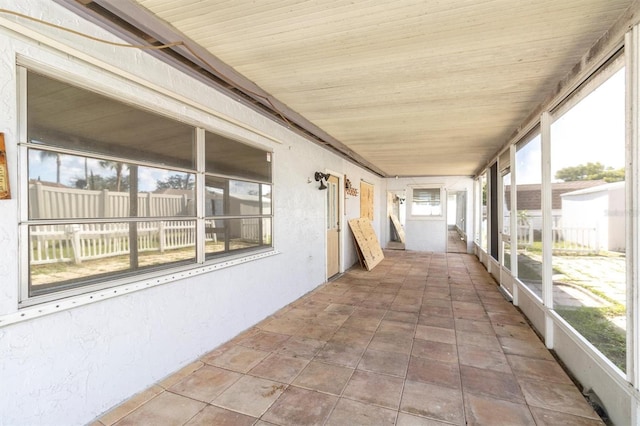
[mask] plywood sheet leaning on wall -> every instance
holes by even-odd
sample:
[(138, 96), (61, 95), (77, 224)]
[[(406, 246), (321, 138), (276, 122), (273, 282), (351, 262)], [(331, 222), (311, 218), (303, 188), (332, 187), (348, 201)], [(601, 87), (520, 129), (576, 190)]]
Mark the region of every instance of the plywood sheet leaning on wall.
[(371, 270), (384, 259), (384, 255), (370, 221), (368, 218), (350, 219), (349, 224), (353, 234), (359, 257), (365, 268), (369, 271)]
[(393, 225), (395, 231), (400, 240), (400, 242), (405, 243), (405, 233), (399, 220), (395, 214), (391, 213), (390, 214), (390, 218)]
[(373, 221), (374, 217), (373, 213), (374, 209), (374, 186), (364, 181), (361, 181), (360, 188), (360, 218), (367, 218), (371, 221)]

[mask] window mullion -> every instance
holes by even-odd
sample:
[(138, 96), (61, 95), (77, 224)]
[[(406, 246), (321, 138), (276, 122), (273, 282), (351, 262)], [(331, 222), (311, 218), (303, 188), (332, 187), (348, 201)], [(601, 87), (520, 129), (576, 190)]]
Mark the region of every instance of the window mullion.
[(205, 240), (206, 236), (205, 231), (205, 200), (206, 196), (205, 181), (205, 130), (197, 127), (196, 132), (196, 237), (196, 263), (203, 263), (205, 260)]
[(638, 289), (640, 257), (640, 245), (638, 232), (640, 225), (638, 214), (640, 207), (640, 202), (637, 196), (640, 185), (640, 161), (639, 146), (640, 118), (638, 114), (640, 103), (640, 29), (636, 25), (626, 34), (625, 43), (626, 73), (626, 170), (626, 207), (627, 287), (627, 359), (626, 366), (627, 380), (638, 390), (640, 386), (640, 342), (638, 334), (640, 327), (640, 316), (637, 311), (640, 304), (640, 298)]
[(551, 137), (550, 130), (552, 119), (549, 112), (543, 112), (540, 119), (541, 135), (542, 167), (541, 173), (542, 175), (542, 199), (541, 201), (542, 211), (542, 297), (543, 303), (546, 309), (545, 314), (545, 344), (548, 349), (553, 349), (554, 345), (554, 339), (553, 332), (554, 326), (552, 318), (548, 310), (553, 310), (552, 253), (553, 244), (552, 237), (552, 200), (551, 177)]

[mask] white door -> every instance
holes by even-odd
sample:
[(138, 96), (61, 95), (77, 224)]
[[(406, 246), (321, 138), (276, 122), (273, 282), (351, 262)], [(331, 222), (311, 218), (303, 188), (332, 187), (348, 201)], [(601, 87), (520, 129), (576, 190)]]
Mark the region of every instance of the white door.
[(340, 272), (340, 226), (339, 195), (339, 181), (337, 177), (331, 176), (327, 182), (327, 278), (334, 276)]

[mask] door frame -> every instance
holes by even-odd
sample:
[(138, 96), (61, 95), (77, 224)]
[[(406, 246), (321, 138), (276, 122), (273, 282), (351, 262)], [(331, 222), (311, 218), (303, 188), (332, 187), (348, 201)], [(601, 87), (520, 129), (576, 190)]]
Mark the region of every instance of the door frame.
[[(331, 169), (325, 168), (324, 172), (338, 178), (338, 195), (339, 221), (340, 225), (339, 227), (338, 248), (339, 252), (338, 259), (339, 265), (338, 274), (344, 273), (344, 240), (346, 221), (345, 209), (344, 181), (345, 177), (344, 174)], [(324, 216), (323, 226), (325, 231), (324, 232), (324, 260), (325, 282), (331, 277), (327, 277), (328, 260), (327, 256), (328, 250), (328, 242), (326, 229), (327, 217), (327, 209), (326, 194), (323, 206)]]

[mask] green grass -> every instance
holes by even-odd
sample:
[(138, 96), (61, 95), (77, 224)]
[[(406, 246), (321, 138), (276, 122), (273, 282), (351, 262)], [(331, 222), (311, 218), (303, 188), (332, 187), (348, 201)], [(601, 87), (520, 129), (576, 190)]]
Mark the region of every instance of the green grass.
[(617, 366), (623, 371), (626, 371), (626, 336), (625, 331), (621, 329), (611, 322), (610, 318), (619, 314), (618, 308), (604, 308), (581, 307), (573, 309), (556, 309), (557, 313), (562, 317), (583, 336)]

